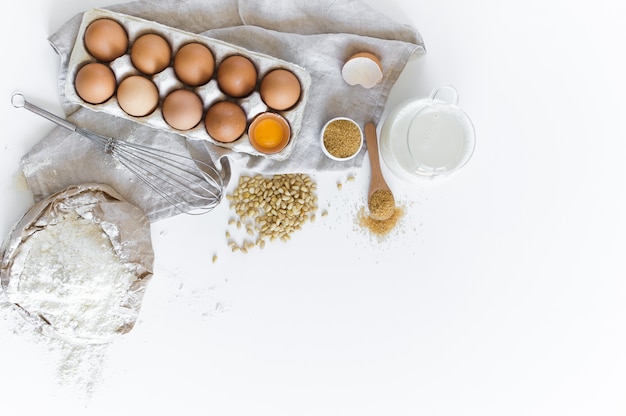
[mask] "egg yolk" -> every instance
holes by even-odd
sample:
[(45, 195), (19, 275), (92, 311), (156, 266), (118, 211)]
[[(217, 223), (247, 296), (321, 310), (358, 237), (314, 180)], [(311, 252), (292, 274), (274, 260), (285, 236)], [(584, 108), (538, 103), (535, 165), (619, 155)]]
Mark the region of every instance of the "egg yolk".
[(266, 148), (273, 148), (281, 143), (283, 136), (283, 129), (280, 123), (272, 119), (264, 119), (259, 122), (254, 131), (254, 139), (259, 146)]

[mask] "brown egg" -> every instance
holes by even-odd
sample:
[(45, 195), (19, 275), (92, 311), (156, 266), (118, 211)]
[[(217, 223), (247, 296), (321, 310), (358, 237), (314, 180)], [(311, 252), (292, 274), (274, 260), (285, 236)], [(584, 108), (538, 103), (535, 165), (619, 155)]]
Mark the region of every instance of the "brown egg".
[(295, 105), (300, 97), (301, 91), (301, 85), (297, 77), (290, 71), (283, 69), (275, 69), (264, 76), (260, 85), (260, 94), (263, 101), (271, 108), (279, 111), (288, 109)]
[(171, 48), (168, 42), (160, 35), (152, 33), (148, 33), (141, 36), (135, 40), (131, 48), (131, 60), (134, 66), (140, 71), (145, 74), (150, 75), (156, 74), (169, 66), (171, 59)]
[(84, 39), (85, 47), (90, 54), (97, 59), (102, 61), (109, 62), (125, 54), (128, 48), (129, 41), (128, 36), (123, 26), (114, 20), (106, 18), (103, 18), (92, 21), (85, 30)]
[(211, 106), (208, 110), (205, 119), (205, 126), (208, 134), (217, 141), (227, 143), (235, 141), (242, 136), (245, 131), (247, 124), (247, 119), (244, 110), (238, 105), (232, 102), (226, 101), (221, 101)]
[(149, 79), (140, 75), (133, 75), (124, 79), (119, 85), (117, 89), (117, 101), (122, 110), (131, 116), (140, 117), (145, 116), (153, 112), (156, 108), (158, 104), (159, 96), (158, 90), (155, 84)]
[(257, 81), (257, 70), (253, 63), (245, 57), (238, 55), (234, 55), (226, 58), (219, 64), (217, 72), (217, 81), (220, 88), (227, 95), (237, 98), (246, 96), (252, 92), (256, 85)]
[(174, 60), (174, 70), (178, 78), (183, 82), (191, 86), (198, 86), (207, 83), (213, 75), (215, 67), (215, 61), (212, 53), (209, 48), (202, 44), (198, 43), (190, 43), (181, 47), (176, 54)]
[(183, 89), (178, 89), (168, 94), (164, 100), (162, 106), (162, 113), (165, 120), (172, 128), (179, 130), (188, 130), (194, 127), (201, 121), (203, 113), (203, 105), (199, 96), (195, 93), (189, 90)]
[(94, 104), (100, 104), (106, 101), (113, 96), (116, 86), (116, 81), (114, 73), (110, 67), (101, 63), (89, 63), (78, 70), (75, 79), (75, 89), (80, 98), (89, 103)]

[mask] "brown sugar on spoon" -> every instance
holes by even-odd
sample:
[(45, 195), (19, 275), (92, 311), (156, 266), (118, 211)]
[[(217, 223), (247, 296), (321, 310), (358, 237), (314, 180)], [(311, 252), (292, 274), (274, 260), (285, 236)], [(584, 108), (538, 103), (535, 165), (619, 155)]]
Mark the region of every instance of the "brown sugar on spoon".
[(394, 197), (390, 190), (383, 189), (378, 189), (371, 194), (368, 200), (368, 206), (371, 216), (376, 219), (385, 220), (389, 218), (394, 214), (396, 206)]
[(383, 177), (380, 165), (376, 132), (376, 127), (372, 122), (365, 124), (365, 135), (369, 157), (371, 170), (371, 177), (368, 198), (368, 207), (370, 211), (370, 215), (375, 219), (380, 220), (385, 220), (391, 217), (395, 210), (395, 202), (393, 194)]
[(397, 225), (404, 212), (403, 208), (396, 206), (396, 202), (393, 194), (386, 183), (381, 172), (378, 151), (378, 147), (376, 133), (376, 126), (372, 123), (365, 124), (365, 135), (372, 173), (371, 172), (370, 188), (368, 194), (368, 209), (362, 208), (359, 211), (357, 220), (359, 225), (379, 237), (383, 237), (390, 233)]

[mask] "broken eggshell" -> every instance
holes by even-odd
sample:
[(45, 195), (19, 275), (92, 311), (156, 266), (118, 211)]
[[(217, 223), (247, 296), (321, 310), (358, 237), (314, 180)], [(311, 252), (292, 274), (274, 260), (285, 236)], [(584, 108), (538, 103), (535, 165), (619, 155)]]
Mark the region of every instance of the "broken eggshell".
[(362, 52), (351, 56), (346, 62), (342, 68), (342, 76), (344, 81), (350, 85), (360, 85), (366, 88), (371, 88), (381, 82), (383, 77), (383, 71), (381, 61), (374, 55), (367, 52)]

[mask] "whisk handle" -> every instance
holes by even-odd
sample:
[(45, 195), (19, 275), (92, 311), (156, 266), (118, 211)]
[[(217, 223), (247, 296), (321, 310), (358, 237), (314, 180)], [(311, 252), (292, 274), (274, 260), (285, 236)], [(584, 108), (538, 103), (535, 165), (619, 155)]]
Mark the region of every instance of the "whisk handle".
[(64, 119), (57, 116), (27, 101), (23, 94), (19, 93), (15, 93), (11, 98), (11, 102), (15, 108), (23, 108), (32, 112), (57, 124), (58, 125), (63, 127), (72, 131), (76, 131), (77, 128), (78, 127)]

